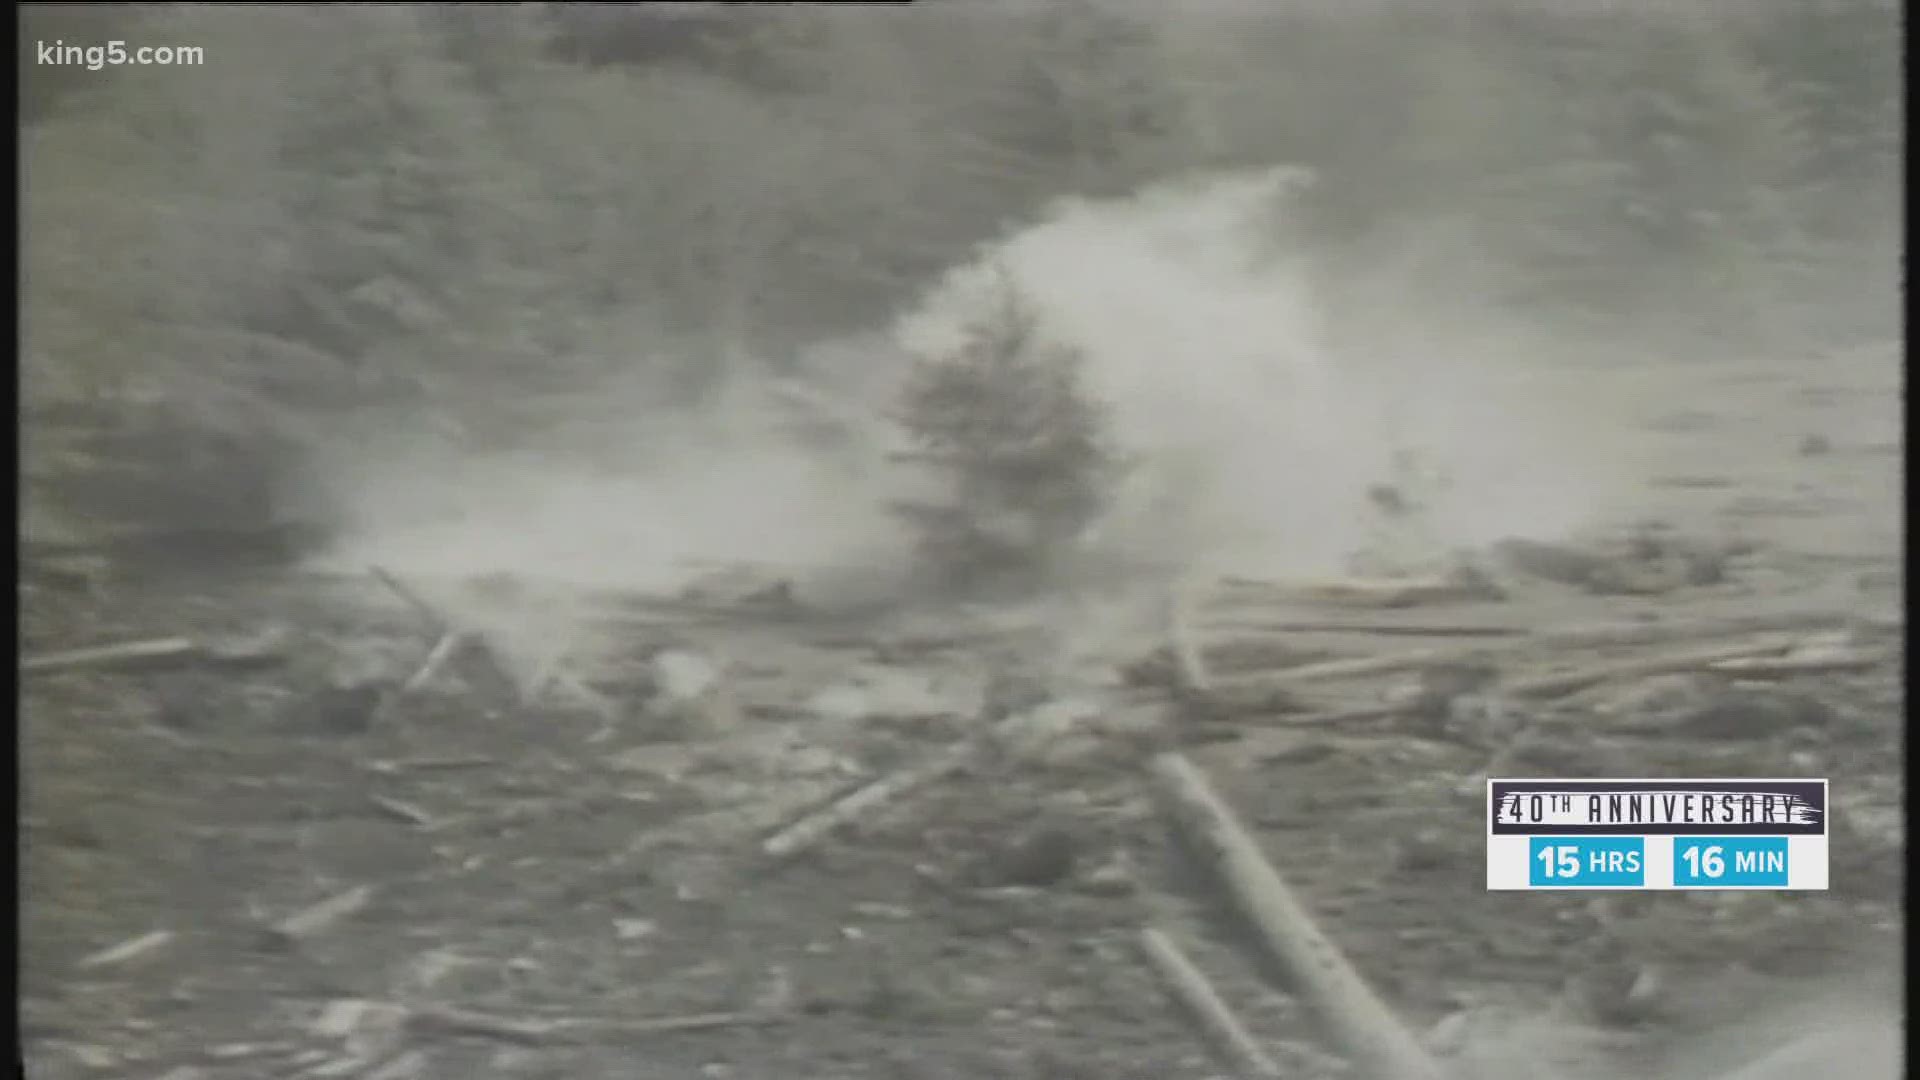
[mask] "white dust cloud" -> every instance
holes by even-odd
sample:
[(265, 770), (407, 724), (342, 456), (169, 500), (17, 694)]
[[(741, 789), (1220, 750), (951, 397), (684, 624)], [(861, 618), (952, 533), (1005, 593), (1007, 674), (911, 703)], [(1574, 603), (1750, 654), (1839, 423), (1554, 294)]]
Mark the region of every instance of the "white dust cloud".
[(1067, 200), (935, 285), (890, 333), (818, 349), (827, 375), (800, 394), (871, 422), (833, 451), (793, 435), (794, 396), (768, 381), (738, 383), (719, 407), (665, 415), (636, 401), (631, 423), (599, 433), (568, 429), (534, 452), (476, 457), (421, 446), (373, 454), (335, 476), (349, 493), (349, 538), (333, 559), (443, 578), (501, 574), (603, 587), (666, 588), (715, 563), (760, 563), (896, 581), (907, 560), (904, 539), (884, 500), (908, 478), (887, 463), (886, 411), (910, 354), (948, 341), (1006, 273), (1038, 309), (1048, 332), (1084, 352), (1090, 388), (1112, 408), (1117, 443), (1139, 463), (1099, 541), (1111, 552), (1165, 566), (1286, 574), (1333, 573), (1374, 538), (1366, 487), (1391, 478), (1394, 452), (1411, 449), (1450, 483), (1425, 495), (1433, 508), (1422, 543), (1436, 549), (1477, 545), (1507, 534), (1564, 532), (1594, 508), (1605, 467), (1577, 407), (1518, 380), (1543, 361), (1467, 329), (1491, 321), (1451, 304), (1440, 319), (1421, 313), (1419, 279), (1399, 281), (1392, 302), (1372, 305), (1361, 325), (1328, 326), (1327, 277), (1286, 240), (1301, 173), (1277, 169), (1172, 182), (1117, 201)]
[(976, 263), (955, 272), (902, 326), (903, 339), (917, 349), (939, 349), (1007, 277), (1037, 306), (1051, 335), (1084, 351), (1091, 389), (1112, 407), (1119, 444), (1143, 460), (1133, 485), (1103, 536), (1122, 548), (1172, 562), (1280, 574), (1334, 573), (1376, 537), (1365, 490), (1392, 478), (1395, 453), (1410, 452), (1446, 483), (1430, 493), (1425, 541), (1436, 555), (1518, 533), (1560, 533), (1581, 524), (1597, 504), (1608, 469), (1578, 402), (1559, 401), (1524, 378), (1549, 358), (1485, 329), (1495, 317), (1421, 301), (1422, 281), (1368, 282), (1381, 301), (1362, 313), (1363, 325), (1331, 325), (1322, 291), (1340, 286), (1286, 243), (1290, 214), (1306, 178), (1295, 170), (1279, 169), (1163, 185), (1122, 201), (1064, 201), (1050, 219), (990, 250)]

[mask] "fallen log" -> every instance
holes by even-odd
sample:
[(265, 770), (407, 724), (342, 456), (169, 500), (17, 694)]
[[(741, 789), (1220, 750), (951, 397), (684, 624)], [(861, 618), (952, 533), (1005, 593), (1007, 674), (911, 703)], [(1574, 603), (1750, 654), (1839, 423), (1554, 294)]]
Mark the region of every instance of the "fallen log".
[(1505, 598), (1503, 593), (1489, 581), (1454, 576), (1425, 579), (1344, 580), (1299, 582), (1267, 582), (1233, 578), (1222, 580), (1220, 602), (1223, 606), (1264, 605), (1279, 603), (1372, 610), (1405, 608), (1417, 606), (1494, 601)]
[(417, 614), (436, 642), (436, 648), (450, 637), (456, 638), (456, 644), (473, 644), (472, 649), (460, 649), (450, 645), (453, 655), (448, 657), (449, 662), (460, 656), (472, 657), (475, 669), (484, 682), (492, 684), (485, 690), (516, 699), (520, 696), (520, 687), (510, 668), (495, 653), (483, 637), (444, 613), (387, 570), (376, 565), (369, 567), (369, 573)]
[(1324, 726), (1394, 718), (1411, 713), (1417, 707), (1417, 703), (1389, 703), (1284, 715), (1276, 718), (1275, 722), (1287, 726)]
[(1869, 670), (1889, 662), (1892, 658), (1883, 652), (1863, 650), (1823, 655), (1737, 658), (1719, 661), (1708, 665), (1709, 671), (1746, 678), (1780, 678), (1812, 674), (1850, 673)]
[(1213, 688), (1222, 695), (1262, 690), (1276, 690), (1304, 683), (1396, 673), (1456, 659), (1470, 651), (1464, 650), (1421, 649), (1381, 656), (1369, 656), (1326, 661), (1268, 671), (1242, 673), (1213, 680)]
[(930, 759), (860, 787), (823, 808), (800, 818), (761, 842), (762, 853), (777, 859), (792, 858), (839, 828), (855, 822), (904, 795), (964, 770), (990, 746), (1024, 747), (1030, 750), (1034, 742), (1053, 738), (1061, 734), (1049, 716), (1023, 714), (1000, 721), (983, 734), (944, 749)]
[(776, 1024), (791, 1020), (790, 1014), (773, 1010), (700, 1013), (628, 1020), (593, 1017), (561, 1017), (546, 1019), (527, 1019), (481, 1013), (454, 1007), (433, 1005), (408, 1009), (405, 1021), (408, 1026), (419, 1031), (476, 1036), (529, 1046), (547, 1045), (585, 1036), (600, 1038), (655, 1035)]
[(1151, 770), (1175, 824), (1186, 838), (1213, 865), (1242, 913), (1249, 919), (1272, 959), (1277, 962), (1362, 1070), (1378, 1080), (1440, 1080), (1442, 1073), (1420, 1044), (1381, 1001), (1335, 945), (1321, 933), (1248, 832), (1194, 764), (1176, 752), (1156, 756)]
[(1562, 696), (1602, 682), (1705, 669), (1722, 662), (1777, 655), (1793, 647), (1796, 641), (1789, 636), (1670, 655), (1597, 664), (1573, 670), (1511, 682), (1497, 688), (1497, 692), (1512, 697), (1541, 699)]
[(274, 924), (270, 929), (272, 937), (287, 942), (298, 942), (321, 934), (337, 923), (361, 911), (370, 901), (374, 891), (370, 886), (362, 885), (314, 904)]
[[(1241, 672), (1212, 678), (1213, 699), (1232, 712), (1258, 703), (1262, 694), (1277, 693), (1298, 684), (1397, 673), (1485, 654), (1485, 647), (1423, 649), (1385, 655), (1342, 659), (1264, 671)], [(1503, 688), (1506, 694), (1523, 697), (1556, 697), (1602, 681), (1694, 670), (1714, 670), (1715, 665), (1776, 656), (1796, 646), (1797, 638), (1782, 634), (1763, 639), (1702, 648), (1665, 656), (1611, 661), (1565, 672), (1521, 680)], [(1654, 644), (1759, 632), (1763, 628), (1800, 631), (1834, 625), (1839, 616), (1798, 616), (1667, 627), (1629, 628), (1591, 627), (1539, 632), (1526, 641), (1567, 647)], [(1803, 661), (1809, 670), (1820, 670), (1812, 657)], [(1782, 660), (1780, 671), (1792, 667)], [(1766, 664), (1753, 669), (1764, 673)]]
[(196, 658), (203, 655), (203, 648), (192, 639), (181, 637), (164, 638), (68, 650), (24, 658), (21, 663), (22, 673), (37, 673), (93, 667), (136, 666), (158, 662)]
[[(391, 573), (378, 566), (370, 566), (368, 572), (417, 612), (436, 638), (436, 653), (443, 645), (450, 653), (443, 663), (450, 663), (461, 655), (477, 657), (476, 671), (492, 690), (517, 702), (526, 703), (533, 688), (518, 677), (496, 644), (481, 630), (461, 625)], [(609, 724), (619, 719), (620, 711), (616, 704), (563, 669), (552, 667), (544, 676), (545, 681), (564, 689)], [(409, 681), (431, 675), (427, 663)]]
[(1198, 968), (1178, 947), (1167, 934), (1149, 927), (1141, 932), (1140, 939), (1142, 950), (1173, 996), (1201, 1026), (1205, 1034), (1232, 1067), (1249, 1077), (1278, 1078), (1284, 1075), (1280, 1067), (1259, 1045)]
[(438, 825), (437, 819), (418, 807), (404, 801), (375, 794), (369, 796), (370, 803), (388, 817), (401, 822), (430, 830)]
[(469, 640), (464, 632), (446, 629), (412, 675), (401, 684), (400, 693), (413, 693), (425, 687)]
[[(1807, 632), (1859, 625), (1874, 629), (1885, 629), (1888, 619), (1841, 612), (1804, 612), (1787, 614), (1615, 625), (1588, 625), (1543, 629), (1533, 634), (1529, 643), (1557, 646), (1630, 646), (1659, 644), (1778, 632)], [(1895, 617), (1892, 625), (1901, 625)]]
[(90, 970), (122, 964), (156, 951), (171, 943), (175, 936), (172, 931), (160, 930), (135, 937), (119, 944), (92, 953), (77, 962), (76, 967), (82, 970)]
[(571, 1018), (541, 1020), (489, 1015), (446, 1006), (426, 1006), (410, 1009), (406, 1016), (406, 1024), (411, 1028), (439, 1033), (478, 1036), (524, 1045), (544, 1045), (575, 1034), (585, 1025), (583, 1021)]
[(1449, 623), (1439, 624), (1332, 621), (1296, 621), (1292, 620), (1227, 619), (1206, 621), (1205, 629), (1247, 636), (1264, 633), (1279, 634), (1349, 634), (1359, 636), (1461, 638), (1501, 638), (1525, 636), (1532, 632), (1528, 628), (1510, 625)]
[(973, 760), (978, 750), (977, 743), (970, 741), (943, 751), (932, 759), (864, 785), (827, 806), (788, 825), (763, 841), (761, 847), (764, 854), (775, 859), (790, 858), (810, 848), (827, 835), (866, 816), (879, 808), (916, 789), (931, 784), (961, 771)]

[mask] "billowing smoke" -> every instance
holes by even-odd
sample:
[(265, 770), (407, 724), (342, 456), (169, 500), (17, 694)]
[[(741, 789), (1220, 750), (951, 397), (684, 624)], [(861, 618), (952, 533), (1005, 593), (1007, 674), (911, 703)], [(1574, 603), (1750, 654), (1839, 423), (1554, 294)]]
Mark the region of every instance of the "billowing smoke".
[[(1395, 479), (1409, 454), (1427, 478), (1424, 542), (1434, 553), (1511, 534), (1562, 531), (1596, 508), (1606, 470), (1605, 440), (1577, 429), (1578, 405), (1527, 390), (1523, 377), (1546, 361), (1484, 331), (1494, 316), (1434, 304), (1418, 273), (1377, 276), (1367, 284), (1380, 302), (1333, 321), (1327, 290), (1344, 287), (1292, 240), (1304, 173), (1280, 168), (1167, 182), (1121, 200), (1068, 199), (946, 276), (880, 334), (819, 347), (805, 376), (741, 378), (719, 403), (692, 412), (636, 403), (630, 422), (558, 432), (537, 452), (471, 457), (417, 447), (384, 451), (348, 472), (356, 527), (340, 556), (438, 575), (520, 574), (543, 579), (652, 589), (686, 578), (700, 564), (744, 562), (817, 569), (856, 568), (884, 579), (906, 564), (905, 543), (885, 504), (904, 479), (885, 459), (898, 434), (886, 420), (909, 356), (939, 351), (1008, 279), (1038, 311), (1046, 333), (1084, 355), (1089, 388), (1111, 409), (1114, 441), (1136, 463), (1096, 539), (1110, 552), (1168, 567), (1288, 574), (1332, 573), (1375, 538), (1367, 487)], [(838, 437), (808, 436), (800, 417)]]

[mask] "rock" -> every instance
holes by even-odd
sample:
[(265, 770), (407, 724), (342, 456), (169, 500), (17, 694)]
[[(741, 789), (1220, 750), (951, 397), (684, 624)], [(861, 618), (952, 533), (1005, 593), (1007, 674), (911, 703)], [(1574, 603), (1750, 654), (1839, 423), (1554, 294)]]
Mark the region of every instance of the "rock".
[(995, 749), (1009, 760), (1032, 763), (1046, 763), (1053, 744), (1090, 727), (1108, 712), (1106, 703), (1095, 697), (1050, 700), (1026, 712), (1021, 719), (995, 731)]
[(1138, 882), (1131, 862), (1122, 850), (1105, 862), (1081, 875), (1076, 884), (1078, 891), (1090, 896), (1106, 898), (1116, 898), (1131, 895), (1136, 891)]
[(847, 680), (820, 690), (805, 703), (804, 711), (819, 718), (842, 723), (881, 718), (918, 721), (942, 717), (971, 717), (979, 712), (983, 690), (978, 684), (965, 685), (955, 680), (939, 678), (919, 671), (879, 667), (856, 670)]
[(1607, 1027), (1623, 1027), (1641, 1024), (1649, 1020), (1658, 1012), (1664, 993), (1664, 975), (1653, 965), (1629, 963), (1598, 963), (1590, 966), (1570, 978), (1565, 991), (1567, 1004), (1580, 1016)]
[(1397, 869), (1404, 872), (1408, 871), (1417, 872), (1442, 868), (1454, 863), (1457, 845), (1452, 843), (1448, 834), (1440, 829), (1422, 829), (1402, 839), (1398, 846)]
[(1526, 575), (1555, 583), (1578, 587), (1586, 587), (1604, 561), (1597, 555), (1568, 546), (1519, 538), (1511, 538), (1492, 545), (1495, 557), (1510, 568)]
[(680, 700), (697, 698), (712, 688), (720, 678), (720, 668), (702, 656), (681, 650), (667, 650), (655, 655), (651, 666), (656, 694)]
[(723, 676), (722, 667), (707, 658), (688, 651), (670, 649), (655, 655), (651, 665), (653, 693), (644, 710), (646, 718), (660, 736), (672, 739), (712, 739), (735, 730), (742, 721), (739, 706)]
[(1458, 1054), (1466, 1047), (1472, 1016), (1469, 1010), (1459, 1010), (1448, 1015), (1433, 1025), (1421, 1038), (1431, 1053), (1445, 1057)]
[(613, 922), (616, 939), (622, 941), (633, 941), (655, 936), (659, 925), (654, 920), (641, 918), (616, 918)]
[(1452, 739), (1480, 746), (1504, 746), (1518, 736), (1527, 723), (1527, 715), (1510, 701), (1496, 694), (1463, 694), (1448, 701), (1441, 725), (1442, 732)]
[(1063, 827), (1043, 826), (1027, 833), (983, 859), (970, 876), (975, 887), (990, 888), (1029, 887), (1039, 888), (1058, 884), (1072, 873), (1079, 854), (1079, 844), (1076, 838)]
[(314, 693), (304, 705), (300, 726), (306, 730), (337, 735), (361, 735), (371, 730), (398, 684), (392, 678), (380, 677), (343, 685), (328, 686)]

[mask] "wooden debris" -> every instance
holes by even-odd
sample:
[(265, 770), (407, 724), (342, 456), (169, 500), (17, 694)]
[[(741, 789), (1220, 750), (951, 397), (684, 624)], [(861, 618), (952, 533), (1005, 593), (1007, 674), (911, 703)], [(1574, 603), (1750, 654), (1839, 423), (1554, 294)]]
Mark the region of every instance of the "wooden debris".
[(373, 761), (368, 764), (368, 770), (379, 774), (390, 775), (415, 771), (444, 771), (488, 767), (498, 764), (495, 759), (476, 756), (457, 756), (453, 757), (431, 757)]
[(419, 1006), (409, 1012), (406, 1023), (417, 1030), (484, 1037), (523, 1045), (546, 1045), (589, 1034), (597, 1036), (643, 1036), (782, 1023), (792, 1018), (782, 1010), (765, 1010), (701, 1013), (632, 1020), (580, 1017), (523, 1019), (499, 1016), (444, 1006)]
[(709, 740), (724, 736), (738, 728), (742, 714), (722, 665), (700, 654), (680, 649), (666, 649), (655, 655), (650, 664), (654, 692), (646, 705), (646, 717), (656, 728), (655, 734), (677, 740)]
[(1220, 874), (1231, 895), (1257, 931), (1263, 944), (1361, 1067), (1379, 1080), (1439, 1080), (1442, 1073), (1411, 1032), (1393, 1015), (1334, 944), (1321, 933), (1253, 839), (1195, 765), (1177, 752), (1156, 756), (1151, 769), (1176, 825)]
[(1257, 1043), (1198, 968), (1163, 931), (1149, 927), (1141, 932), (1140, 941), (1143, 951), (1172, 994), (1199, 1024), (1230, 1065), (1248, 1077), (1275, 1078), (1283, 1076), (1281, 1068)]
[(1562, 585), (1585, 587), (1606, 562), (1605, 558), (1593, 552), (1563, 544), (1543, 542), (1521, 538), (1510, 538), (1495, 543), (1492, 548), (1495, 557), (1512, 569), (1532, 577)]
[(117, 965), (131, 961), (163, 948), (173, 940), (175, 935), (172, 931), (160, 930), (145, 934), (88, 955), (77, 962), (76, 966), (83, 970), (92, 970)]
[(294, 642), (294, 633), (290, 628), (282, 625), (270, 627), (256, 633), (201, 641), (202, 659), (206, 662), (231, 667), (263, 667), (283, 663)]
[(204, 649), (194, 640), (183, 637), (164, 638), (69, 650), (22, 658), (21, 666), (22, 673), (40, 673), (71, 669), (145, 665), (168, 661), (197, 659), (204, 655)]
[(1805, 632), (1842, 627), (1854, 621), (1855, 617), (1838, 613), (1796, 613), (1792, 614), (1713, 619), (1694, 619), (1666, 622), (1566, 626), (1538, 631), (1531, 638), (1532, 643), (1561, 647), (1587, 647), (1651, 645), (1780, 632)]
[(1460, 638), (1493, 638), (1520, 637), (1532, 632), (1527, 628), (1514, 625), (1450, 623), (1258, 620), (1248, 619), (1208, 620), (1206, 628), (1244, 635), (1264, 633), (1281, 634), (1346, 634), (1365, 636)]
[(1789, 677), (1798, 675), (1855, 672), (1867, 670), (1888, 662), (1889, 658), (1884, 652), (1863, 650), (1816, 655), (1736, 658), (1718, 661), (1706, 666), (1712, 672), (1750, 678)]
[(529, 1020), (497, 1016), (444, 1006), (428, 1006), (411, 1009), (406, 1018), (407, 1025), (415, 1029), (456, 1034), (481, 1036), (518, 1044), (542, 1045), (576, 1033), (585, 1025), (581, 1020), (569, 1018), (541, 1020)]
[(792, 1018), (783, 1011), (765, 1010), (761, 1011), (715, 1012), (663, 1017), (626, 1022), (611, 1026), (614, 1032), (625, 1034), (659, 1034), (751, 1026), (761, 1026), (786, 1022)]
[(369, 796), (369, 801), (378, 809), (391, 818), (409, 824), (424, 828), (432, 828), (436, 823), (436, 819), (425, 811), (409, 803), (377, 794)]
[(624, 889), (635, 865), (656, 859), (662, 850), (683, 849), (714, 850), (751, 842), (754, 837), (765, 835), (810, 809), (830, 800), (845, 784), (837, 778), (813, 782), (779, 786), (767, 797), (741, 805), (723, 807), (676, 820), (668, 827), (655, 827), (641, 833), (579, 877), (516, 891), (510, 901), (513, 912), (578, 901), (582, 898), (603, 895), (608, 890)]
[(969, 742), (944, 751), (930, 760), (865, 785), (816, 812), (802, 817), (763, 841), (761, 847), (764, 854), (775, 859), (790, 858), (806, 850), (835, 830), (858, 820), (907, 793), (961, 771), (973, 760), (978, 748)]
[(971, 739), (941, 751), (931, 759), (865, 785), (816, 812), (802, 817), (761, 842), (763, 854), (781, 860), (801, 853), (838, 828), (853, 823), (910, 792), (962, 771), (989, 745), (1029, 745), (1039, 739), (1056, 737), (1065, 724), (1058, 715), (1044, 711), (1012, 717), (995, 724), (983, 738)]
[(1543, 698), (1558, 697), (1601, 682), (1704, 669), (1726, 661), (1776, 655), (1789, 649), (1795, 644), (1792, 638), (1777, 638), (1654, 657), (1597, 664), (1565, 672), (1516, 681), (1500, 687), (1499, 692), (1510, 697)]
[(1285, 602), (1305, 605), (1377, 610), (1501, 599), (1501, 594), (1490, 582), (1453, 576), (1425, 579), (1357, 579), (1303, 582), (1266, 582), (1231, 578), (1222, 582), (1230, 602), (1276, 603)]
[(384, 568), (375, 565), (368, 568), (368, 572), (416, 612), (422, 620), (438, 631), (444, 632), (448, 627), (448, 622), (438, 609), (426, 601), (415, 591)]
[(370, 566), (368, 572), (417, 613), (438, 642), (455, 633), (475, 647), (468, 649), (455, 649), (448, 662), (463, 656), (471, 658), (475, 675), (480, 676), (486, 690), (517, 701), (522, 695), (522, 689), (510, 666), (503, 662), (484, 635), (462, 626), (426, 600), (417, 592), (380, 566)]
[(389, 1002), (367, 999), (347, 998), (328, 1001), (306, 1026), (308, 1034), (321, 1038), (341, 1041), (345, 1059), (331, 1056), (299, 1076), (363, 1076), (366, 1067), (387, 1057), (400, 1048), (409, 1012), (406, 1007)]
[(270, 929), (274, 937), (291, 942), (297, 942), (321, 934), (338, 922), (355, 914), (367, 906), (373, 894), (372, 886), (362, 885), (314, 904), (274, 924)]
[(1385, 655), (1339, 659), (1269, 671), (1240, 674), (1215, 680), (1216, 689), (1224, 693), (1229, 690), (1274, 689), (1305, 683), (1397, 673), (1459, 658), (1462, 652), (1433, 649), (1423, 649)]
[(425, 687), (470, 640), (463, 631), (447, 630), (442, 633), (439, 639), (429, 652), (418, 669), (401, 684), (400, 692), (404, 694), (414, 693)]
[[(435, 654), (444, 647), (449, 654), (440, 661), (443, 666), (462, 656), (473, 656), (477, 672), (487, 689), (524, 705), (534, 701), (537, 691), (549, 684), (561, 688), (610, 724), (620, 717), (618, 705), (555, 664), (546, 665), (536, 681), (522, 682), (497, 646), (486, 633), (470, 627), (462, 627), (390, 572), (376, 565), (368, 568), (373, 576), (418, 613), (436, 635)], [(413, 688), (433, 674), (433, 653), (429, 654), (428, 660), (407, 684)]]
[(1304, 713), (1286, 714), (1276, 718), (1276, 722), (1288, 726), (1324, 726), (1387, 719), (1407, 714), (1417, 707), (1418, 702), (1395, 702), (1390, 703)]

